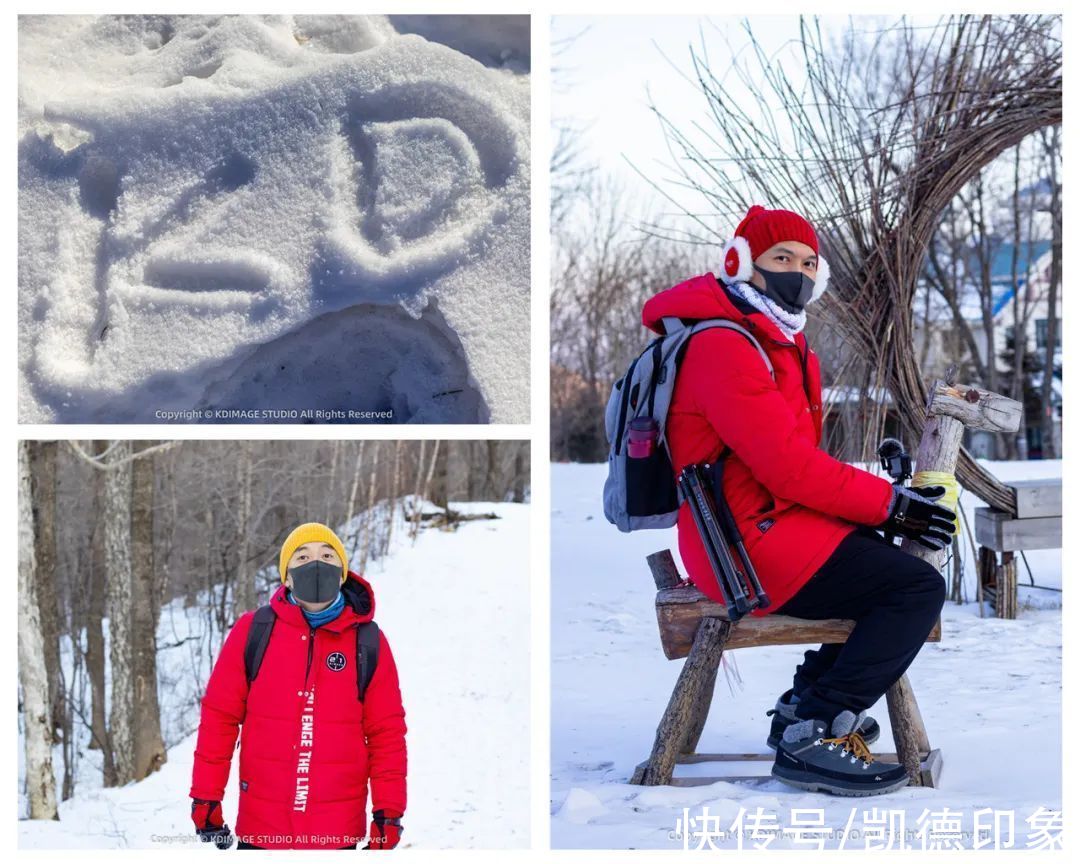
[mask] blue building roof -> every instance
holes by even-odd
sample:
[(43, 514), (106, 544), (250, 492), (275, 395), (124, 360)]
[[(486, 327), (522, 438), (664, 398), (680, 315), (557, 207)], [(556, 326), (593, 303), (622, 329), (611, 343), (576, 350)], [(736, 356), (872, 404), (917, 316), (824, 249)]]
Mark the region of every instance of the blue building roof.
[[(991, 282), (1001, 286), (1000, 293), (996, 293), (992, 311), (995, 316), (1013, 299), (1016, 286), (1012, 285), (1012, 260), (1014, 243), (1003, 243), (996, 250), (991, 266)], [(1025, 243), (1020, 245), (1016, 268), (1018, 274), (1023, 274), (1027, 269), (1030, 261), (1032, 266), (1051, 249), (1051, 240), (1040, 240), (1029, 244)]]

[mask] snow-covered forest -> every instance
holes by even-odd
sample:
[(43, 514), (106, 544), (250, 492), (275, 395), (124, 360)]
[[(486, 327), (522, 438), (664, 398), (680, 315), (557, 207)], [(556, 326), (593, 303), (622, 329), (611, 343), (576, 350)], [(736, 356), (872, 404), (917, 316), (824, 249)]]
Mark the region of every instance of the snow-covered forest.
[[(528, 843), (527, 793), (528, 661), (528, 549), (529, 443), (513, 441), (188, 441), (184, 442), (34, 441), (20, 444), (20, 845), (27, 847), (135, 847), (196, 841), (187, 811), (193, 746), (203, 688), (224, 636), (239, 615), (263, 602), (278, 584), (277, 555), (284, 536), (301, 521), (321, 521), (335, 528), (348, 552), (351, 570), (364, 573), (378, 596), (378, 622), (393, 641), (409, 721), (410, 783), (415, 792), (406, 842), (418, 846), (520, 846)], [(482, 825), (466, 816), (475, 809), (495, 819)], [(235, 782), (225, 802), (225, 812), (235, 814)], [(481, 730), (470, 719), (478, 710), (489, 719)], [(481, 634), (473, 625), (478, 612), (489, 622)]]

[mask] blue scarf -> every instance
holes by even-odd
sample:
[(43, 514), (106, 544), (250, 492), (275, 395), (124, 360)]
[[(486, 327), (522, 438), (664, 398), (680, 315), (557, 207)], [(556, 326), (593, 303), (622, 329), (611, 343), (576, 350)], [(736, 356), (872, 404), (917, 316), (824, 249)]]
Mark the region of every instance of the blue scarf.
[[(310, 612), (301, 607), (303, 614), (311, 627), (316, 628), (321, 625), (336, 619), (344, 609), (345, 603), (343, 594), (339, 592), (334, 600), (329, 606), (322, 610), (317, 612)], [(299, 605), (291, 591), (288, 594), (289, 602), (295, 605)]]

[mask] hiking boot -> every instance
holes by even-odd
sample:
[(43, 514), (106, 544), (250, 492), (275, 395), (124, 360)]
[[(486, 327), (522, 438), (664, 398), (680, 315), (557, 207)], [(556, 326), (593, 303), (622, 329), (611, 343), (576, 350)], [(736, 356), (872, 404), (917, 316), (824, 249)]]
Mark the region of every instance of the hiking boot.
[(827, 792), (835, 795), (861, 797), (888, 793), (908, 785), (909, 779), (902, 765), (875, 761), (865, 741), (857, 730), (866, 716), (864, 711), (858, 715), (843, 710), (830, 725), (820, 720), (802, 720), (789, 725), (785, 730), (778, 745), (772, 775), (783, 782), (803, 790)]
[[(767, 742), (771, 749), (775, 750), (786, 728), (800, 719), (796, 717), (795, 710), (798, 698), (793, 695), (793, 690), (789, 689), (777, 700), (776, 707), (768, 711), (766, 715), (773, 717)], [(858, 729), (859, 734), (867, 744), (873, 744), (880, 736), (880, 726), (874, 718), (866, 716)]]

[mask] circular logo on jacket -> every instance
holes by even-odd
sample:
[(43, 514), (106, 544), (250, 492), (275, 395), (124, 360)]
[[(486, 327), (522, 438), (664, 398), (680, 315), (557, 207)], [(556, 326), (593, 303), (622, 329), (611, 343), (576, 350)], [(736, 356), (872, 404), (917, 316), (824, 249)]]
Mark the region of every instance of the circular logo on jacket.
[(347, 663), (345, 655), (340, 652), (334, 652), (329, 654), (326, 660), (326, 665), (333, 671), (340, 671), (344, 669)]

